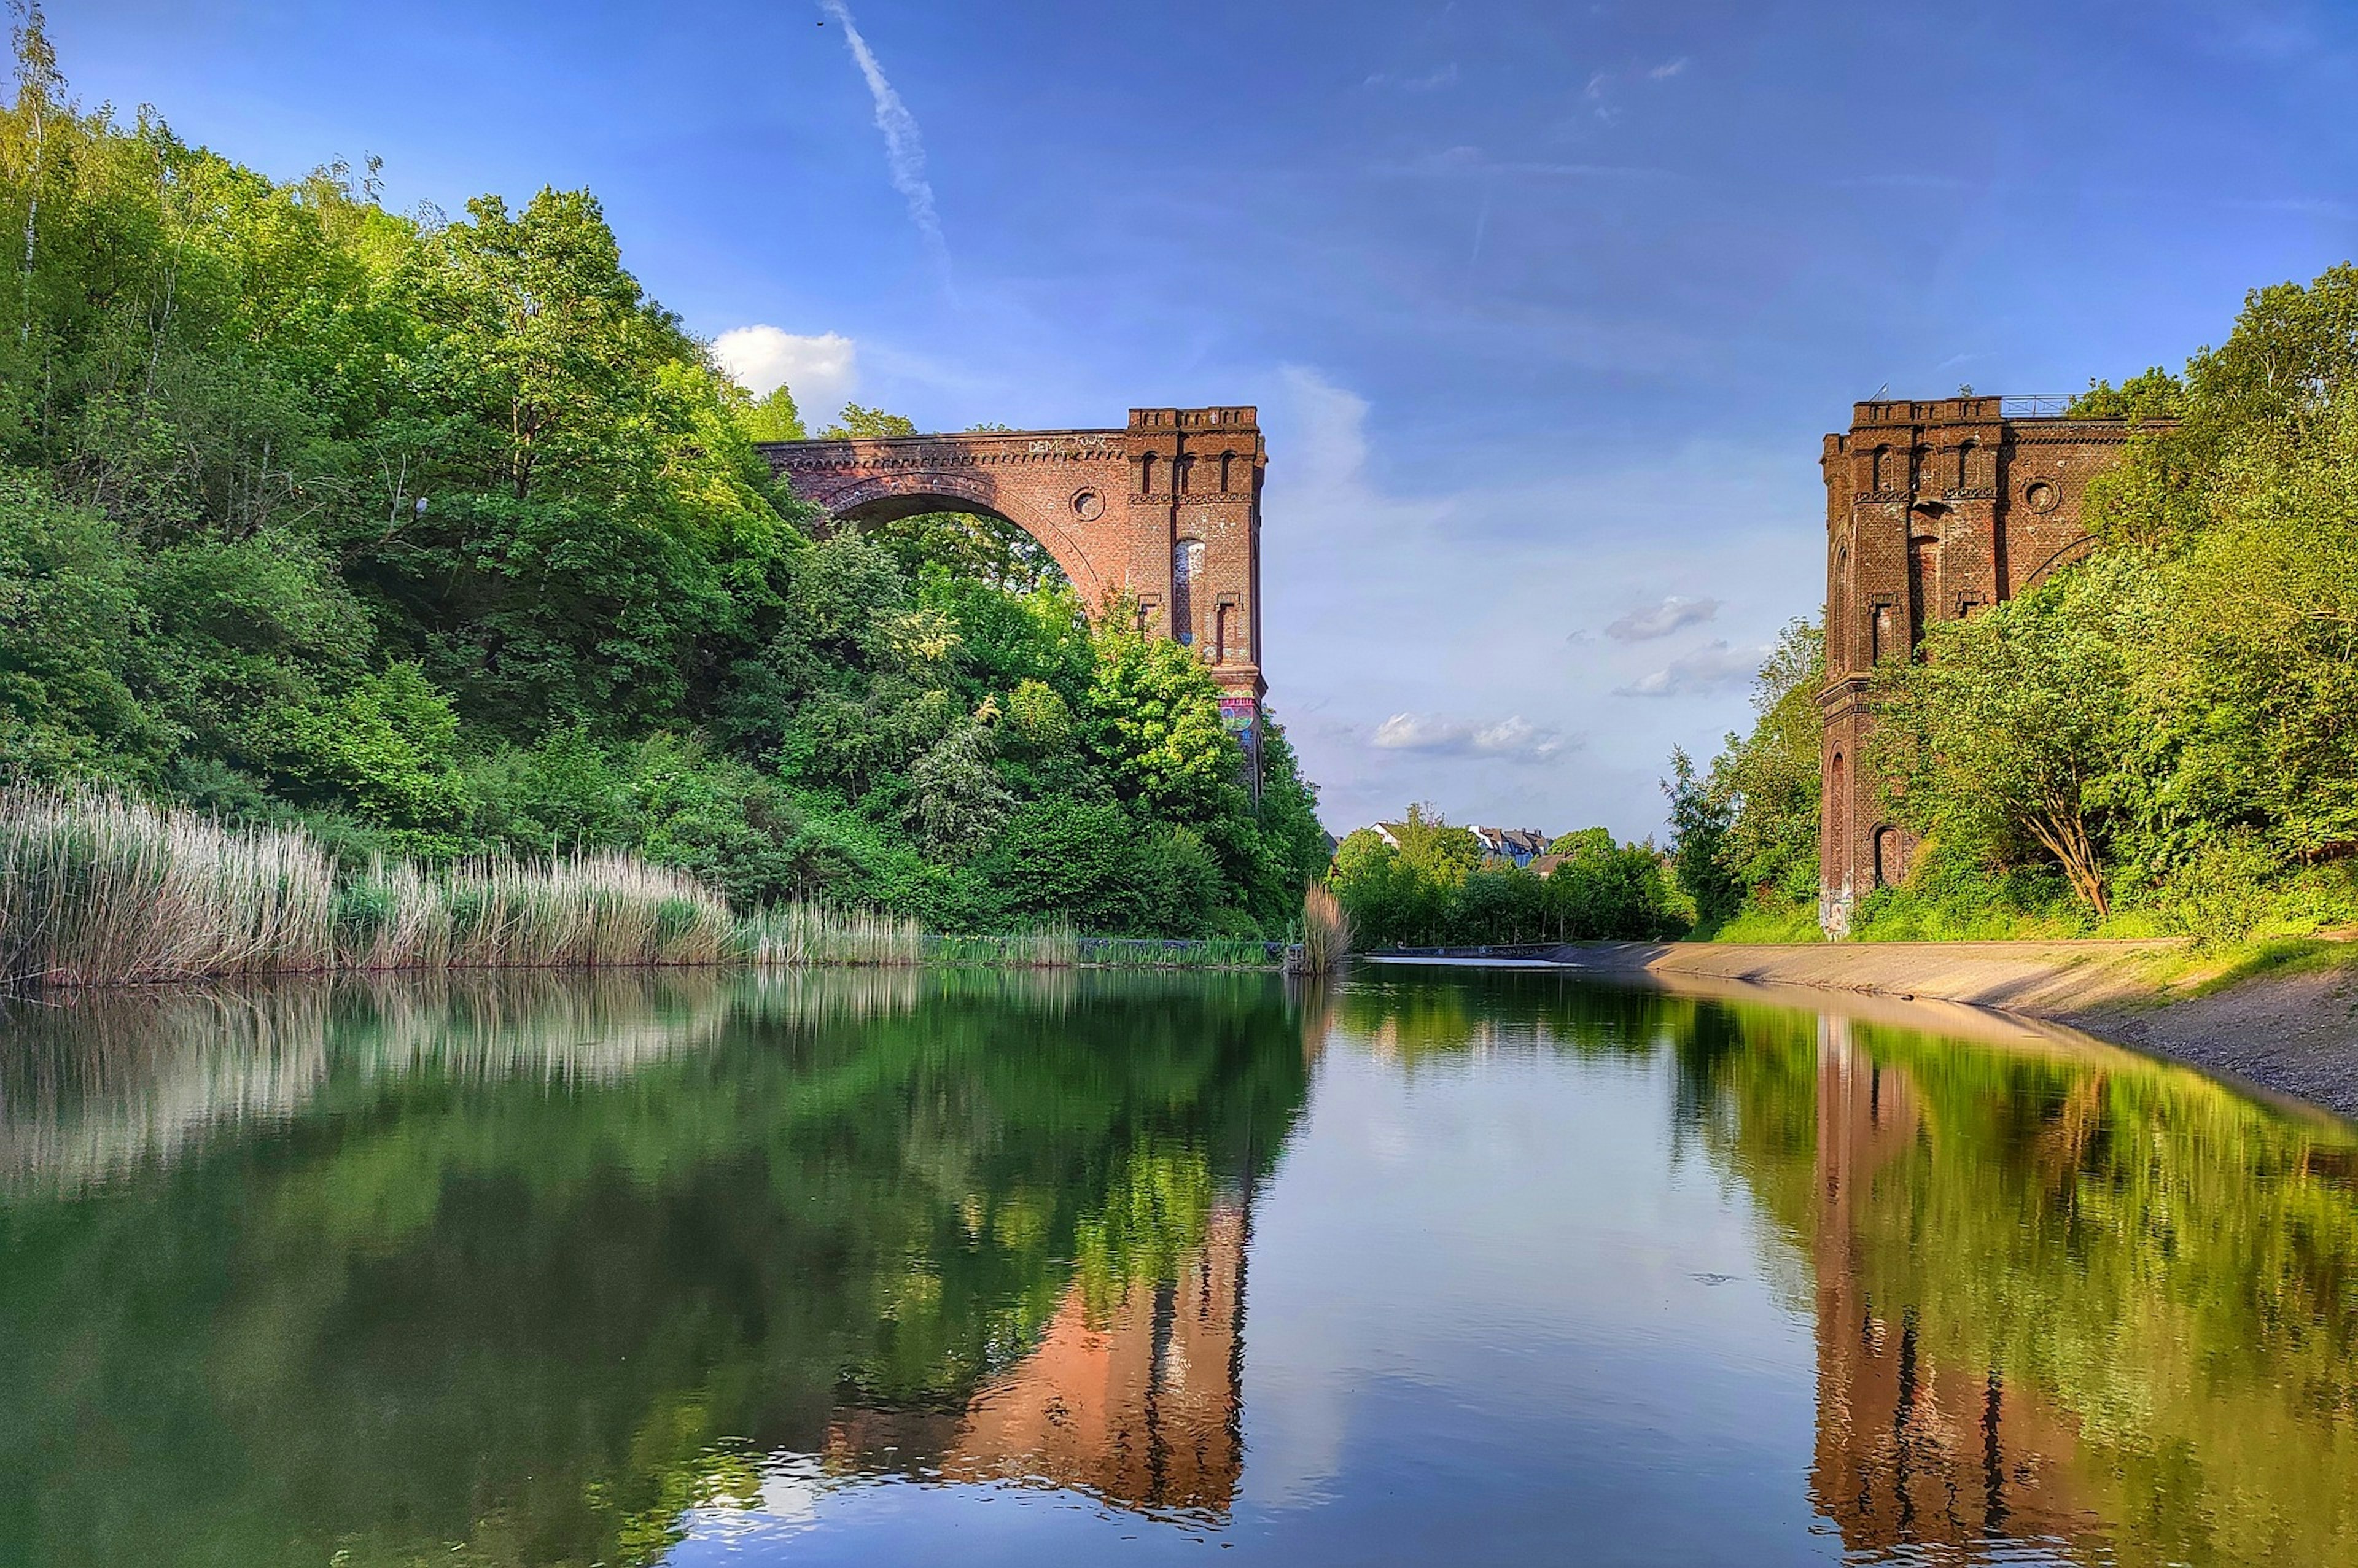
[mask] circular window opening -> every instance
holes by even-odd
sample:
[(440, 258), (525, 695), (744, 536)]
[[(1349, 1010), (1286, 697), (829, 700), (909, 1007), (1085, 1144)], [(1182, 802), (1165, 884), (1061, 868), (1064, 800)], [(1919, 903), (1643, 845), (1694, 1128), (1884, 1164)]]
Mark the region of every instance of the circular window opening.
[(1070, 504), (1075, 514), (1083, 520), (1095, 520), (1104, 513), (1104, 503), (1102, 498), (1095, 490), (1084, 489), (1077, 492), (1072, 496)]
[(2024, 492), (2025, 502), (2033, 510), (2039, 513), (2052, 512), (2060, 502), (2060, 495), (2055, 486), (2046, 481), (2036, 481), (2028, 485)]

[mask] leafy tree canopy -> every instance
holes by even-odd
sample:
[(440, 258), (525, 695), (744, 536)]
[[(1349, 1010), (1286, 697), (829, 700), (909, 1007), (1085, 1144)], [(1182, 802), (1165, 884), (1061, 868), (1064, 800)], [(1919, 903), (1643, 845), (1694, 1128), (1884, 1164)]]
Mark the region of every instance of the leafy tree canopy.
[[(860, 531), (834, 529), (774, 479), (755, 443), (805, 434), (791, 389), (752, 399), (634, 277), (594, 196), (546, 188), (519, 206), (485, 195), (451, 215), (384, 211), (373, 172), (333, 165), (281, 184), (181, 141), (150, 114), (127, 125), (70, 100), (36, 13), (19, 31), (16, 102), (0, 114), (0, 229), (26, 238), (0, 332), (0, 776), (141, 788), (253, 820), (302, 820), (351, 855), (624, 846), (709, 877), (742, 903), (799, 896), (891, 907), (955, 929), (1059, 919), (1153, 935), (1282, 930), (1326, 857), (1310, 790), (1275, 724), (1264, 722), (1257, 782), (1220, 718), (1217, 684), (1187, 649), (1093, 629), (1043, 548), (1003, 519), (937, 514)], [(849, 405), (825, 435), (913, 435), (907, 417)], [(1104, 840), (1087, 866), (1055, 866), (1054, 853)], [(1061, 903), (1064, 882), (1081, 873), (1098, 894)]]

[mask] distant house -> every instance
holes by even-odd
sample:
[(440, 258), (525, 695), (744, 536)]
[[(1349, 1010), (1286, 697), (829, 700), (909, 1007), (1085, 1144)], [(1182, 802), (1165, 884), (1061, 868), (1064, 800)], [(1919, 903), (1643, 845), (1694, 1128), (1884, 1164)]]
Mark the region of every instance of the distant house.
[(1570, 858), (1560, 854), (1546, 854), (1534, 858), (1526, 868), (1538, 877), (1545, 878), (1551, 875)]
[(1505, 859), (1520, 869), (1546, 853), (1548, 836), (1537, 830), (1500, 828), (1476, 825), (1469, 827), (1478, 842), (1485, 856)]
[[(1546, 852), (1547, 835), (1536, 830), (1473, 826), (1466, 829), (1474, 835), (1484, 859), (1504, 859), (1519, 868), (1529, 866)], [(1377, 822), (1371, 827), (1386, 845), (1398, 850), (1401, 846), (1399, 832), (1408, 825), (1399, 822)]]

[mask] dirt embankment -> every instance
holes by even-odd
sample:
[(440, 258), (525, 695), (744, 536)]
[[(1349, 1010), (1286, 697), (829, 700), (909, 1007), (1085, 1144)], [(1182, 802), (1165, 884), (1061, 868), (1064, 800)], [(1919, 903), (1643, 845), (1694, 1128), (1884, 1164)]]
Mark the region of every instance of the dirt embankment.
[(1582, 945), (1557, 950), (1556, 959), (1572, 967), (1713, 979), (1800, 985), (1904, 999), (1930, 999), (1996, 1009), (2061, 1022), (2105, 1039), (2179, 1059), (2358, 1118), (2358, 944), (2323, 948), (2295, 962), (2238, 979), (2193, 960), (2180, 945), (2165, 942), (1989, 942), (1782, 946), (1734, 944)]

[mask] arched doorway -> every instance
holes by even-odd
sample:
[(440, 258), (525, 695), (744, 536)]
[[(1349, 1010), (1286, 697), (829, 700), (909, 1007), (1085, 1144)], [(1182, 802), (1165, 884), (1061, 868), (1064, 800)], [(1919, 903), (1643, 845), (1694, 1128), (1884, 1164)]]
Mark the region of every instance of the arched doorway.
[(1906, 839), (1902, 830), (1894, 826), (1885, 825), (1877, 828), (1873, 838), (1873, 887), (1898, 886), (1905, 878), (1908, 859)]
[(1844, 753), (1838, 749), (1832, 753), (1827, 780), (1824, 830), (1826, 838), (1823, 860), (1828, 887), (1845, 891), (1850, 884), (1850, 850), (1847, 829), (1849, 800), (1846, 763)]

